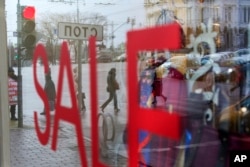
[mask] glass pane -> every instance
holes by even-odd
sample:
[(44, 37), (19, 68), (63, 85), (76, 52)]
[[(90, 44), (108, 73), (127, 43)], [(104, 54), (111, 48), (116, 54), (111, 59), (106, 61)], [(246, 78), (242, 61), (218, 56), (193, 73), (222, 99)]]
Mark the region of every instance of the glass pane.
[[(111, 0), (102, 1), (98, 0), (19, 0), (14, 3), (10, 1), (5, 1), (5, 16), (7, 32), (1, 32), (7, 36), (7, 50), (1, 51), (7, 55), (8, 79), (8, 87), (0, 90), (8, 89), (10, 114), (9, 118), (1, 117), (3, 123), (8, 118), (10, 125), (10, 166), (74, 166), (152, 166), (156, 167), (169, 166), (224, 166), (228, 163), (246, 162), (244, 158), (235, 155), (250, 155), (250, 119), (249, 108), (250, 76), (249, 23), (250, 1), (242, 0), (221, 1), (217, 0), (129, 0), (125, 1)], [(3, 100), (0, 104), (1, 111), (5, 105)], [(1, 81), (6, 80), (1, 74)], [(1, 99), (5, 97), (2, 92)], [(5, 27), (3, 22), (1, 27)]]

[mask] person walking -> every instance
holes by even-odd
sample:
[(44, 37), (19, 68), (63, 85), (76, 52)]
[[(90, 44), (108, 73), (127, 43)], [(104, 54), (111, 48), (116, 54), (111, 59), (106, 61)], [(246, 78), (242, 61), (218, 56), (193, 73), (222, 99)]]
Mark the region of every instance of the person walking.
[(118, 109), (117, 100), (117, 96), (116, 92), (119, 88), (119, 85), (117, 81), (116, 80), (116, 68), (111, 68), (109, 72), (108, 71), (107, 82), (107, 90), (109, 93), (109, 97), (101, 106), (101, 108), (100, 106), (102, 112), (104, 112), (104, 110), (109, 103), (113, 100), (114, 102), (114, 110), (116, 113), (120, 111), (119, 107)]
[[(45, 75), (45, 81), (46, 79), (45, 83), (44, 90), (46, 93), (48, 99), (49, 105), (49, 110), (52, 111), (55, 109), (55, 104), (56, 94), (55, 85), (51, 77), (50, 73), (46, 74)], [(45, 115), (45, 108), (44, 106), (44, 111), (39, 114), (41, 115)]]
[[(79, 79), (78, 76), (78, 72), (77, 68), (79, 67), (75, 67), (73, 70), (74, 85), (77, 99), (78, 102), (79, 98), (78, 100), (80, 93), (79, 95), (78, 88), (78, 83)], [(85, 112), (86, 111), (86, 107), (84, 99), (86, 98), (86, 96), (84, 92), (81, 92), (81, 104), (82, 102), (81, 107), (81, 111)]]
[[(9, 67), (8, 72), (8, 77), (10, 78), (9, 80), (9, 84), (13, 85), (13, 81), (15, 84), (16, 85), (17, 85), (18, 79), (17, 75), (14, 73), (14, 69), (11, 67)], [(12, 102), (14, 101), (10, 102), (10, 108), (11, 120), (16, 121), (18, 120), (16, 116), (16, 102), (18, 101)]]

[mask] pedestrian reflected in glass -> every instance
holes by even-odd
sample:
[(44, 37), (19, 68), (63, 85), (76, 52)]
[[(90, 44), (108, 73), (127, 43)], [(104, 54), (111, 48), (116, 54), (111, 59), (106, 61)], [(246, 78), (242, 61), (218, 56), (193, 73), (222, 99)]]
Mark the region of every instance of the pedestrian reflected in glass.
[(117, 96), (116, 92), (119, 88), (119, 85), (116, 79), (116, 68), (111, 68), (109, 72), (108, 71), (107, 82), (107, 87), (106, 89), (109, 94), (109, 98), (101, 105), (101, 108), (100, 106), (102, 112), (104, 112), (104, 110), (109, 103), (113, 100), (114, 102), (114, 112), (116, 113), (120, 111), (120, 109), (118, 107), (117, 100)]
[[(77, 98), (77, 100), (78, 100), (80, 93), (79, 95), (78, 88), (78, 80), (79, 82), (78, 73), (78, 67), (75, 67), (73, 70), (74, 85)], [(81, 104), (82, 102), (81, 107), (81, 111), (85, 112), (86, 111), (86, 107), (84, 99), (86, 98), (86, 96), (84, 92), (81, 92)]]
[[(10, 102), (10, 107), (11, 119), (12, 121), (16, 121), (18, 120), (16, 116), (16, 103), (17, 101), (13, 102)], [(11, 67), (9, 67), (8, 72), (8, 77), (13, 81), (8, 81), (11, 82), (16, 82), (16, 83), (18, 82), (18, 78), (16, 74), (14, 73), (14, 69)]]
[[(51, 73), (49, 70), (49, 73), (45, 74), (45, 83), (44, 90), (47, 96), (49, 105), (49, 111), (54, 111), (55, 107), (56, 92), (55, 85), (51, 77)], [(39, 114), (41, 115), (45, 115), (45, 108), (44, 106), (44, 111)]]

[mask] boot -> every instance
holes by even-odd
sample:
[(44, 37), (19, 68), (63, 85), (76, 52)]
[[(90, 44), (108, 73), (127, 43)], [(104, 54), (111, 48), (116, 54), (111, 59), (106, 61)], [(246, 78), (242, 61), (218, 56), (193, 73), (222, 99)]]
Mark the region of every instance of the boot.
[(12, 112), (11, 115), (11, 120), (16, 121), (18, 120), (15, 115), (15, 112)]
[(15, 115), (16, 114), (15, 110), (15, 106), (11, 106), (11, 110), (10, 108), (11, 112), (10, 110), (11, 114), (11, 120), (17, 121), (18, 120)]

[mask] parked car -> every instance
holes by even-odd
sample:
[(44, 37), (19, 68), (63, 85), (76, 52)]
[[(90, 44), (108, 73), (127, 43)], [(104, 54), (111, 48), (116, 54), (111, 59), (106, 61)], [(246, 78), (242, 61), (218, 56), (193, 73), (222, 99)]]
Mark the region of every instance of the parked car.
[(100, 63), (107, 63), (112, 62), (112, 57), (108, 55), (101, 55), (97, 56), (97, 62)]
[(120, 56), (116, 57), (115, 61), (118, 62), (122, 62), (126, 61), (126, 53), (121, 54)]
[(248, 55), (250, 54), (250, 49), (246, 48), (242, 49), (240, 49), (234, 52), (235, 56), (239, 56)]

